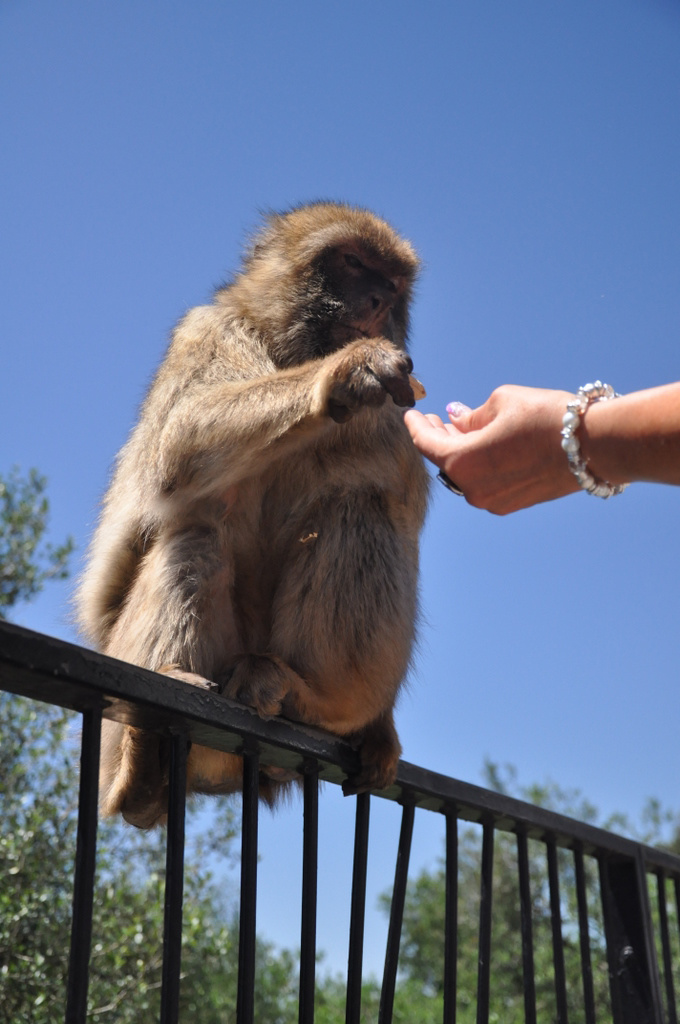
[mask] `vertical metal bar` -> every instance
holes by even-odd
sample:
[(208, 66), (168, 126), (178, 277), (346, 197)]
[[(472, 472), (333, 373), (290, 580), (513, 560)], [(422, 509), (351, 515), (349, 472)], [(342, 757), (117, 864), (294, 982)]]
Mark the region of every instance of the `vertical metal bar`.
[(603, 855), (598, 855), (598, 864), (600, 883), (600, 889), (605, 935), (613, 1024), (633, 1024), (632, 1019), (624, 1017), (622, 1003), (619, 964), (628, 949), (621, 925), (610, 884), (610, 877), (609, 865)]
[(494, 827), (492, 822), (486, 822), (483, 827), (483, 835), (480, 888), (480, 913), (478, 959), (477, 1008), (477, 1024), (488, 1024), (490, 1004), (490, 968), (491, 946), (494, 843)]
[(314, 764), (305, 765), (304, 788), (303, 861), (300, 972), (299, 995), (299, 1024), (314, 1024), (316, 940), (317, 892), (318, 866), (318, 765)]
[(162, 971), (160, 1024), (177, 1024), (179, 1015), (184, 867), (185, 813), (186, 797), (186, 777), (188, 741), (184, 734), (173, 734), (171, 738), (169, 782), (164, 915), (163, 965)]
[(568, 1024), (568, 1015), (566, 989), (566, 978), (562, 928), (557, 853), (554, 838), (550, 837), (546, 839), (551, 917), (555, 990), (557, 1007), (557, 1024)]
[(83, 711), (82, 725), (78, 819), (74, 882), (71, 938), (67, 987), (66, 1024), (84, 1024), (86, 1019), (92, 925), (92, 916), (96, 853), (101, 716), (101, 709)]
[(662, 872), (657, 872), (657, 883), (659, 919), (664, 968), (664, 975), (667, 1003), (667, 1012), (668, 1024), (678, 1024), (676, 1008), (671, 951), (668, 922), (668, 915), (666, 901), (666, 890), (665, 879)]
[(634, 869), (639, 897), (643, 950), (647, 968), (652, 1007), (653, 1008), (650, 1020), (664, 1021), (663, 1005), (652, 916), (647, 881), (647, 875), (642, 846), (637, 844), (635, 856)]
[(585, 1016), (585, 1024), (596, 1024), (594, 992), (589, 930), (589, 920), (587, 900), (587, 891), (583, 852), (582, 848), (579, 844), (573, 851), (574, 859), (579, 928), (581, 965), (582, 973)]
[(346, 1012), (346, 1024), (360, 1024), (361, 1010), (361, 995), (366, 894), (368, 847), (370, 812), (370, 793), (360, 793), (356, 799), (356, 812), (349, 943)]
[[(680, 877), (676, 876), (673, 879), (673, 885), (675, 901), (676, 919), (676, 926), (679, 933), (680, 933)], [(674, 1009), (677, 1015), (677, 1006), (675, 1004)]]
[(398, 964), (399, 950), (408, 873), (408, 867), (413, 829), (415, 809), (411, 800), (403, 805), (401, 828), (395, 872), (395, 877), (389, 924), (383, 980), (378, 1018), (378, 1024), (389, 1024), (392, 1020), (394, 997)]
[(642, 855), (639, 850), (634, 858), (611, 860), (601, 857), (599, 863), (613, 1016), (614, 1024), (664, 1024), (660, 983), (657, 968), (645, 871)]
[(525, 1024), (536, 1024), (535, 968), (534, 964), (533, 939), (532, 901), (531, 897), (527, 834), (523, 831), (517, 831), (517, 844), (522, 946), (524, 1002), (525, 1008)]
[(259, 774), (259, 759), (256, 751), (243, 751), (242, 833), (238, 980), (237, 1001), (237, 1024), (253, 1024), (254, 1018), (255, 964), (256, 950), (256, 920)]
[(443, 1024), (455, 1024), (456, 1017), (457, 984), (458, 892), (458, 821), (455, 809), (448, 809), (446, 813), (446, 868), (445, 913), (444, 973), (443, 986)]

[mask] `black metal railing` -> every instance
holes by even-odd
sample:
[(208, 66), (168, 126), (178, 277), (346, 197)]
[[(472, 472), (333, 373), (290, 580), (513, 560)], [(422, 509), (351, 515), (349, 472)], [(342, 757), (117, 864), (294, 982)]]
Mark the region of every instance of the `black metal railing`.
[[(0, 623), (0, 689), (81, 712), (83, 718), (78, 831), (74, 883), (72, 936), (65, 1019), (70, 1024), (86, 1021), (97, 825), (97, 772), (102, 715), (172, 736), (166, 870), (164, 948), (160, 1019), (163, 1024), (176, 1024), (179, 1015), (187, 742), (191, 741), (244, 756), (242, 821), (241, 888), (237, 1021), (252, 1024), (254, 1018), (258, 828), (258, 761), (304, 773), (304, 836), (303, 843), (299, 1018), (304, 1023), (314, 1020), (318, 835), (318, 781), (340, 783), (357, 768), (357, 755), (349, 745), (331, 736), (281, 720), (265, 721), (246, 708), (164, 676), (162, 682), (152, 673), (6, 623)], [(586, 1024), (604, 1021), (594, 999), (590, 909), (584, 859), (597, 864), (610, 993), (606, 1019), (618, 1024), (677, 1024), (673, 953), (680, 923), (680, 857), (518, 800), (401, 762), (395, 786), (378, 795), (401, 805), (401, 818), (378, 1021), (392, 1021), (415, 811), (421, 809), (443, 815), (446, 829), (443, 1021), (455, 1022), (458, 991), (459, 821), (474, 822), (481, 827), (476, 1021), (488, 1024), (493, 970), (492, 955), (494, 850), (500, 834), (516, 837), (517, 893), (521, 921), (515, 954), (522, 971), (525, 1022), (535, 1024), (537, 1013), (529, 844), (537, 840), (545, 848), (556, 1021), (567, 1024), (569, 1003), (559, 857), (571, 857), (576, 898), (576, 945), (579, 951), (582, 1016)], [(369, 822), (371, 796), (357, 796), (346, 1000), (346, 1024), (360, 1024)], [(648, 879), (656, 882), (656, 906), (653, 911)]]

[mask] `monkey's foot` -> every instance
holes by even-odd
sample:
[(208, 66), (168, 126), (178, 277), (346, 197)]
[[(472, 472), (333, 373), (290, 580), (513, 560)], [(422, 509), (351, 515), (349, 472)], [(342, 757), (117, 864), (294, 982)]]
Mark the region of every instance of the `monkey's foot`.
[(102, 798), (100, 811), (104, 817), (120, 813), (125, 821), (139, 828), (146, 829), (165, 822), (167, 814), (169, 746), (157, 734), (146, 732), (130, 726), (125, 726), (120, 743), (120, 760), (115, 774)]
[(158, 795), (155, 799), (150, 797), (146, 794), (128, 794), (121, 808), (121, 815), (126, 822), (140, 829), (147, 830), (166, 823), (167, 819), (167, 812), (168, 796), (166, 787), (162, 796)]
[(359, 750), (361, 765), (360, 770), (354, 775), (347, 778), (343, 783), (343, 793), (347, 796), (369, 791), (386, 789), (395, 782), (401, 749), (396, 732), (390, 715), (390, 719), (382, 719), (368, 727), (363, 736)]
[(288, 698), (295, 686), (295, 682), (303, 683), (286, 663), (274, 655), (246, 655), (239, 660), (222, 692), (228, 698), (254, 708), (261, 717), (268, 717), (281, 715), (294, 719), (299, 719), (292, 701)]

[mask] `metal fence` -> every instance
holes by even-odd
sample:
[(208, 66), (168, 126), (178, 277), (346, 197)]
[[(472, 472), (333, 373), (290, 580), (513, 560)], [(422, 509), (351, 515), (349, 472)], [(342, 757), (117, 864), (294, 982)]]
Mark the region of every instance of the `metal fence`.
[[(304, 837), (303, 841), (299, 1021), (314, 1021), (319, 780), (339, 783), (357, 768), (357, 753), (344, 742), (287, 721), (264, 721), (247, 709), (182, 683), (15, 626), (0, 622), (0, 689), (81, 712), (83, 719), (78, 830), (74, 885), (72, 935), (65, 1020), (70, 1024), (86, 1021), (97, 825), (97, 781), (101, 716), (171, 735), (170, 795), (167, 834), (164, 947), (160, 1019), (163, 1024), (179, 1021), (186, 757), (189, 741), (241, 754), (244, 760), (237, 1024), (252, 1024), (254, 1017), (258, 824), (258, 763), (294, 768), (304, 774)], [(457, 1005), (459, 822), (477, 822), (482, 832), (481, 848), (476, 1021), (489, 1022), (493, 964), (492, 956), (494, 847), (500, 834), (511, 835), (516, 846), (516, 889), (521, 921), (515, 953), (522, 970), (525, 1022), (537, 1023), (529, 843), (539, 842), (544, 848), (550, 913), (555, 1019), (562, 1024), (569, 1019), (563, 911), (558, 860), (566, 852), (572, 862), (577, 908), (575, 934), (567, 940), (579, 948), (582, 1019), (588, 1024), (604, 1021), (593, 994), (592, 901), (588, 899), (585, 863), (597, 865), (610, 994), (607, 1018), (617, 1024), (678, 1024), (673, 966), (680, 919), (680, 858), (530, 804), (401, 762), (395, 786), (378, 795), (401, 806), (401, 818), (378, 1021), (392, 1021), (412, 834), (416, 808), (445, 816), (446, 876), (443, 1005), (444, 1024), (455, 1022)], [(357, 796), (346, 1000), (346, 1024), (360, 1022), (370, 800), (376, 797)]]

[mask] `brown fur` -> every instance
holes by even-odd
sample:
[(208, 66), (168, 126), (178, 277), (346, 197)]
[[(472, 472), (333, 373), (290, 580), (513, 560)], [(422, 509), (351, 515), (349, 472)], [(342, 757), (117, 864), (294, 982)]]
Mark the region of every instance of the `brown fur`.
[[(363, 767), (349, 789), (381, 788), (393, 781), (400, 752), (392, 711), (411, 656), (416, 610), (418, 539), (427, 500), (427, 474), (401, 420), (398, 406), (413, 405), (405, 350), (409, 297), (418, 262), (410, 245), (374, 214), (343, 205), (322, 202), (270, 217), (234, 282), (217, 292), (213, 304), (191, 310), (179, 324), (129, 440), (120, 453), (77, 596), (80, 623), (88, 641), (107, 654), (202, 685), (218, 684), (224, 694), (268, 715), (283, 715), (359, 741)], [(165, 817), (167, 780), (165, 741), (127, 725), (104, 723), (100, 805), (105, 815), (121, 812), (128, 821), (147, 828)], [(241, 786), (241, 759), (194, 745), (189, 754), (189, 790), (229, 793)], [(271, 801), (284, 779), (274, 768), (262, 777), (262, 795)]]

